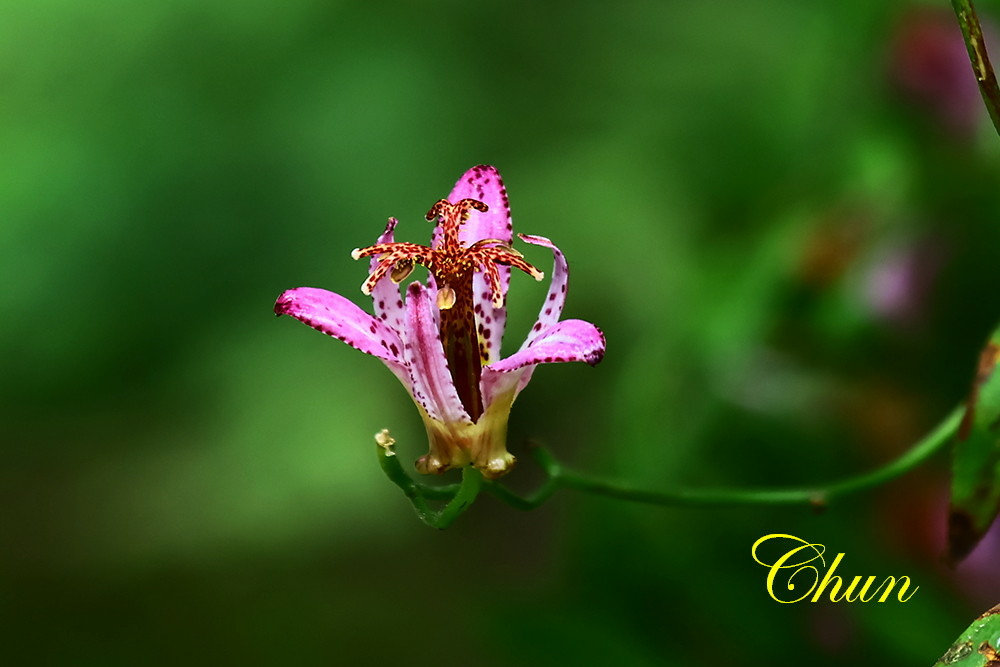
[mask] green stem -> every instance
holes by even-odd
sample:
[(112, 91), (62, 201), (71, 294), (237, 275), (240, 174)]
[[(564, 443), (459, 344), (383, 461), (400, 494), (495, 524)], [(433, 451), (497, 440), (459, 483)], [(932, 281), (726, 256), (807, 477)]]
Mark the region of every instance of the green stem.
[[(425, 485), (412, 479), (403, 469), (391, 446), (376, 445), (378, 460), (383, 471), (390, 480), (400, 488), (411, 503), (419, 519), (429, 526), (440, 529), (447, 528), (470, 506), (477, 496), (482, 484), (481, 474), (477, 470), (470, 468), (463, 469), (463, 478), (461, 484), (438, 486)], [(447, 504), (439, 511), (432, 509), (427, 500), (448, 500)]]
[(540, 448), (533, 452), (548, 476), (541, 488), (530, 496), (520, 497), (498, 483), (490, 483), (485, 487), (500, 499), (518, 509), (528, 510), (540, 506), (557, 488), (564, 487), (591, 494), (648, 504), (671, 506), (708, 506), (780, 504), (798, 504), (822, 507), (835, 498), (878, 486), (900, 476), (916, 467), (942, 448), (956, 432), (964, 411), (963, 406), (954, 410), (933, 430), (897, 459), (873, 471), (824, 485), (781, 489), (680, 489), (657, 491), (640, 489), (628, 484), (567, 470), (555, 461), (548, 452)]
[[(474, 501), (483, 487), (516, 509), (531, 510), (542, 504), (559, 488), (567, 488), (591, 494), (639, 503), (668, 506), (708, 507), (712, 506), (797, 504), (822, 507), (835, 498), (878, 486), (900, 476), (918, 466), (948, 443), (958, 428), (965, 408), (960, 406), (954, 410), (934, 429), (898, 458), (875, 470), (825, 485), (776, 489), (678, 489), (658, 491), (637, 488), (629, 484), (565, 469), (544, 447), (534, 446), (531, 453), (545, 473), (545, 482), (529, 496), (520, 496), (498, 482), (484, 480), (477, 469), (464, 467), (461, 485), (435, 486), (415, 482), (402, 468), (391, 446), (376, 446), (380, 464), (387, 477), (401, 489), (413, 506), (419, 518), (427, 525), (440, 529), (449, 527)], [(442, 510), (433, 510), (427, 500), (447, 500)]]
[(991, 119), (996, 130), (1000, 135), (1000, 88), (989, 59), (980, 23), (973, 5), (972, 0), (952, 0), (951, 3), (958, 19), (969, 56), (980, 90)]
[(475, 500), (482, 485), (483, 479), (481, 473), (470, 465), (462, 469), (462, 481), (459, 489), (452, 499), (439, 513), (434, 528), (444, 529), (451, 525)]
[(545, 448), (533, 443), (531, 451), (532, 456), (543, 469), (546, 474), (546, 478), (542, 485), (530, 496), (524, 497), (518, 495), (501, 484), (496, 482), (488, 482), (486, 489), (502, 500), (516, 509), (525, 510), (530, 510), (539, 506), (547, 500), (564, 481), (566, 474), (562, 467)]
[(422, 485), (417, 484), (402, 468), (397, 457), (391, 447), (376, 444), (376, 449), (380, 466), (388, 478), (401, 489), (413, 506), (418, 516), (425, 524), (434, 525), (437, 513), (430, 509)]

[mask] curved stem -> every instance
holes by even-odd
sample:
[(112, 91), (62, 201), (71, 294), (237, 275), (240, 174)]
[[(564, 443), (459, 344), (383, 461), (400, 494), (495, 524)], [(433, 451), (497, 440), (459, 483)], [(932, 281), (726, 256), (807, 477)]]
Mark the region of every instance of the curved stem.
[(390, 443), (385, 445), (376, 444), (376, 450), (380, 466), (387, 477), (402, 490), (404, 494), (411, 503), (418, 516), (425, 524), (432, 525), (436, 519), (436, 512), (430, 509), (421, 485), (417, 484), (402, 468)]
[(625, 483), (567, 470), (560, 465), (543, 449), (537, 449), (534, 455), (548, 475), (541, 488), (529, 497), (518, 496), (498, 483), (488, 483), (486, 488), (499, 498), (518, 509), (528, 510), (540, 506), (559, 486), (587, 493), (647, 504), (674, 506), (713, 506), (763, 504), (798, 504), (822, 507), (835, 498), (874, 487), (900, 476), (916, 467), (942, 448), (958, 429), (964, 410), (962, 406), (954, 410), (933, 430), (898, 458), (875, 470), (824, 485), (778, 489), (678, 489), (659, 491), (640, 489)]
[(539, 506), (549, 498), (563, 482), (565, 478), (565, 473), (562, 467), (554, 458), (549, 451), (540, 445), (533, 443), (531, 451), (533, 457), (546, 473), (546, 478), (542, 485), (532, 495), (525, 497), (519, 496), (498, 482), (488, 482), (486, 489), (511, 506), (524, 511), (530, 510)]
[(452, 499), (439, 513), (434, 528), (444, 529), (451, 525), (475, 500), (482, 485), (483, 479), (481, 473), (470, 465), (462, 469), (462, 481), (459, 489)]
[[(392, 447), (392, 443), (376, 445), (378, 460), (383, 471), (390, 480), (400, 488), (411, 503), (418, 517), (426, 525), (440, 529), (447, 528), (470, 506), (477, 496), (482, 484), (481, 474), (477, 470), (470, 468), (463, 469), (463, 478), (461, 484), (434, 486), (423, 484), (412, 479), (403, 469)], [(433, 510), (428, 504), (427, 500), (447, 500), (447, 504), (439, 511)]]
[(958, 19), (971, 62), (981, 93), (996, 131), (1000, 134), (1000, 88), (989, 59), (980, 23), (973, 5), (972, 0), (952, 0), (952, 5)]

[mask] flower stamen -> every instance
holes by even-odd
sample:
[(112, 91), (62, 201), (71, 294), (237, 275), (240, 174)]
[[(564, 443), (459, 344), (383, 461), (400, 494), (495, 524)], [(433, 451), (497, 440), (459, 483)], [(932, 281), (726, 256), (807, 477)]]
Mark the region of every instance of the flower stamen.
[[(462, 289), (462, 283), (468, 280), (470, 288), (473, 272), (480, 271), (485, 273), (490, 290), (491, 301), (495, 307), (503, 307), (505, 297), (496, 265), (507, 265), (522, 270), (539, 282), (545, 274), (523, 259), (523, 255), (507, 242), (496, 238), (478, 240), (466, 248), (459, 238), (460, 227), (467, 221), (472, 210), (486, 212), (489, 206), (475, 199), (463, 199), (455, 204), (443, 199), (435, 203), (427, 214), (427, 219), (440, 218), (441, 235), (432, 248), (405, 242), (383, 243), (351, 251), (355, 260), (365, 257), (379, 255), (379, 262), (362, 285), (362, 292), (369, 295), (375, 284), (387, 274), (396, 284), (408, 277), (416, 264), (424, 266), (431, 272), (440, 288)], [(442, 302), (452, 304), (440, 307), (443, 311), (455, 303), (454, 297), (446, 296)]]
[(473, 210), (484, 213), (488, 211), (488, 205), (476, 199), (466, 198), (453, 203), (445, 199), (437, 201), (426, 214), (428, 221), (438, 217), (440, 231), (431, 247), (405, 242), (380, 243), (351, 252), (354, 259), (377, 255), (378, 262), (362, 285), (362, 292), (369, 295), (377, 282), (387, 275), (395, 284), (405, 279), (417, 264), (424, 266), (432, 275), (438, 288), (436, 301), (440, 316), (440, 333), (443, 348), (456, 389), (466, 411), (474, 421), (483, 413), (482, 398), (479, 387), (484, 359), (474, 313), (476, 297), (473, 287), (473, 275), (482, 271), (489, 293), (490, 301), (495, 308), (504, 307), (505, 291), (498, 266), (505, 265), (521, 270), (540, 281), (545, 275), (529, 263), (506, 241), (496, 238), (480, 239), (465, 247), (460, 237), (461, 228), (468, 220)]

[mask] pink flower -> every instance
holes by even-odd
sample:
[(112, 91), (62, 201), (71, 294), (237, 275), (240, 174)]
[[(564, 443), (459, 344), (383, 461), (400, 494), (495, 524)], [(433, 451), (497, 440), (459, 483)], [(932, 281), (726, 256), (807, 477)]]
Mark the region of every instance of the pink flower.
[[(518, 234), (524, 242), (550, 248), (555, 256), (552, 281), (537, 320), (517, 352), (500, 360), (500, 346), (506, 323), (506, 299), (512, 266), (540, 280), (544, 276), (512, 247), (512, 227), (506, 191), (498, 172), (491, 166), (477, 166), (464, 173), (447, 199), (438, 201), (427, 214), (427, 220), (438, 219), (430, 247), (392, 241), (396, 220), (392, 217), (374, 246), (352, 251), (353, 258), (371, 257), (368, 279), (362, 284), (362, 292), (373, 296), (374, 318), (342, 296), (321, 289), (302, 287), (283, 292), (275, 302), (275, 313), (289, 315), (380, 360), (396, 375), (413, 398), (423, 419), (429, 440), (429, 452), (415, 463), (421, 473), (439, 473), (472, 464), (487, 478), (497, 478), (510, 470), (516, 460), (506, 449), (506, 430), (511, 406), (539, 363), (581, 361), (595, 366), (603, 357), (606, 342), (600, 329), (582, 320), (560, 320), (568, 285), (568, 267), (563, 253), (546, 238)], [(427, 285), (414, 281), (406, 288), (405, 304), (398, 286), (418, 263), (429, 270)]]

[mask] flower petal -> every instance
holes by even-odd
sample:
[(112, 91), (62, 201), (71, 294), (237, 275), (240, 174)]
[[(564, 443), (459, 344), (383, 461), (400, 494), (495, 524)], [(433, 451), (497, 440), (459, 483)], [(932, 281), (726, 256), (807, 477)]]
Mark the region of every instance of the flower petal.
[(554, 263), (551, 282), (545, 301), (540, 310), (537, 320), (520, 349), (524, 349), (541, 336), (550, 327), (558, 323), (566, 300), (569, 274), (567, 262), (563, 253), (548, 239), (543, 237), (519, 234), (520, 238), (526, 242), (534, 245), (543, 246), (551, 249), (554, 256)]
[(276, 301), (274, 310), (277, 315), (287, 314), (320, 331), (366, 353), (382, 359), (395, 372), (403, 361), (403, 343), (397, 333), (381, 321), (374, 318), (352, 302), (341, 295), (318, 288), (300, 287), (283, 292)]
[(417, 281), (409, 285), (406, 304), (406, 317), (403, 346), (403, 357), (410, 371), (411, 389), (414, 398), (432, 418), (447, 423), (472, 423), (460, 400), (447, 364), (441, 341), (436, 314), (430, 291)]
[(488, 367), (495, 372), (508, 372), (525, 366), (546, 363), (581, 361), (593, 366), (600, 362), (604, 355), (605, 341), (603, 334), (596, 326), (582, 320), (572, 319), (562, 321), (546, 330), (527, 347), (505, 359)]
[(603, 333), (593, 324), (580, 320), (565, 320), (545, 330), (528, 346), (506, 359), (484, 368), (481, 383), (484, 405), (488, 406), (496, 398), (511, 390), (518, 394), (527, 383), (535, 366), (542, 363), (581, 361), (595, 366), (603, 357), (606, 345)]
[[(405, 315), (405, 311), (398, 284), (392, 281), (388, 274), (376, 283), (371, 292), (376, 317), (381, 320), (396, 332), (402, 332)], [(394, 229), (397, 223), (396, 218), (389, 218), (385, 231), (377, 240), (376, 244), (390, 243), (394, 242)], [(379, 264), (379, 257), (373, 255), (370, 262), (370, 272), (374, 271)]]
[[(501, 346), (505, 328), (507, 315), (505, 304), (497, 308), (493, 303), (491, 297), (492, 292), (483, 273), (475, 273), (473, 277), (473, 295), (475, 323), (481, 344), (480, 349), (486, 352), (482, 360), (484, 366), (494, 363), (500, 359)], [(507, 284), (509, 284), (510, 268), (503, 266), (497, 266), (505, 293)]]

